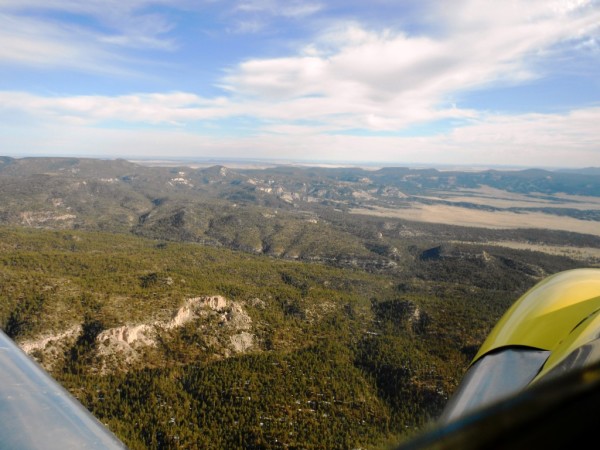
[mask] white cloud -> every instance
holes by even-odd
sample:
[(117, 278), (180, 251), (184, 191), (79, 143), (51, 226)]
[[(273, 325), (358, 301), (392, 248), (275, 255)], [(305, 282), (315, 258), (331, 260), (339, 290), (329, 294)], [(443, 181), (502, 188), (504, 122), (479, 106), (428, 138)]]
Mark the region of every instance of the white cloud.
[(281, 18), (295, 20), (305, 20), (309, 17), (319, 12), (324, 8), (321, 3), (293, 0), (242, 0), (235, 3), (230, 13), (234, 18), (235, 25), (231, 31), (241, 34), (249, 34), (261, 32), (267, 30), (274, 24), (276, 20)]
[(243, 0), (238, 3), (235, 8), (236, 11), (247, 13), (259, 13), (274, 16), (281, 16), (291, 18), (303, 18), (314, 14), (323, 9), (323, 5), (319, 3), (294, 0), (289, 0), (283, 1), (279, 0)]
[(149, 13), (147, 9), (157, 5), (175, 7), (184, 5), (184, 0), (88, 0), (84, 1), (72, 0), (3, 0), (0, 4), (0, 10), (12, 14), (17, 14), (25, 16), (33, 14), (38, 15), (52, 11), (65, 12), (69, 14), (91, 17), (111, 28), (124, 32), (128, 30), (139, 33), (148, 34), (161, 34), (171, 29), (172, 25), (165, 17), (155, 13)]
[[(176, 124), (180, 122), (212, 120), (226, 117), (238, 108), (240, 115), (246, 111), (238, 105), (231, 105), (227, 99), (208, 100), (184, 93), (125, 96), (116, 98), (82, 97), (51, 99), (13, 93), (0, 95), (0, 130), (5, 148), (30, 154), (38, 151), (42, 154), (82, 154), (133, 157), (197, 156), (354, 161), (438, 164), (463, 164), (579, 167), (597, 165), (600, 155), (597, 144), (600, 140), (600, 107), (580, 109), (561, 114), (483, 115), (477, 120), (444, 134), (418, 137), (378, 136), (359, 136), (328, 133), (330, 126), (300, 125), (273, 121), (257, 134), (239, 138), (233, 130), (226, 136), (199, 134)], [(170, 128), (144, 127), (138, 130), (101, 124), (112, 120), (174, 124)], [(33, 134), (30, 127), (15, 127), (12, 119), (19, 116), (21, 106), (37, 117), (40, 123)]]
[[(95, 72), (124, 73), (132, 73), (126, 64), (125, 50), (134, 49), (174, 50), (177, 44), (168, 35), (174, 26), (162, 15), (144, 12), (148, 6), (162, 2), (146, 0), (118, 2), (114, 0), (101, 1), (97, 0), (82, 1), (66, 0), (5, 0), (0, 3), (0, 63), (76, 69)], [(48, 12), (58, 12), (94, 19), (65, 21), (51, 15), (47, 16)], [(97, 22), (100, 26), (92, 25)]]
[(324, 159), (344, 161), (360, 161), (438, 164), (506, 165), (548, 167), (572, 167), (597, 166), (600, 159), (600, 150), (597, 144), (600, 140), (600, 130), (596, 125), (600, 120), (600, 107), (575, 110), (561, 114), (488, 115), (473, 123), (436, 136), (410, 137), (324, 135), (317, 133), (310, 134), (307, 129), (295, 130), (286, 128), (281, 136), (263, 135), (255, 146), (276, 156), (277, 149), (293, 147), (295, 151), (289, 154), (302, 155), (308, 159)]
[(523, 155), (537, 151), (542, 153), (553, 154), (560, 152), (592, 151), (600, 157), (600, 150), (597, 150), (597, 143), (600, 139), (600, 130), (595, 124), (600, 123), (600, 107), (575, 110), (562, 114), (527, 114), (511, 116), (503, 115), (492, 115), (477, 123), (463, 128), (456, 128), (448, 137), (449, 141), (462, 145), (467, 144), (475, 148), (479, 146), (486, 149), (501, 152), (508, 149), (519, 152)]
[[(372, 32), (354, 23), (326, 31), (316, 40), (293, 56), (269, 59), (251, 59), (233, 67), (222, 81), (228, 99), (206, 99), (190, 94), (135, 94), (117, 97), (81, 96), (70, 98), (50, 98), (33, 102), (32, 107), (54, 116), (79, 117), (82, 121), (119, 120), (151, 123), (184, 123), (190, 121), (245, 115), (284, 125), (296, 126), (298, 121), (311, 121), (329, 132), (357, 129), (376, 131), (397, 131), (418, 123), (446, 119), (475, 119), (479, 113), (453, 105), (456, 93), (497, 83), (515, 82), (536, 75), (529, 61), (536, 53), (570, 39), (589, 39), (600, 23), (600, 10), (588, 8), (586, 2), (572, 2), (560, 11), (546, 2), (509, 0), (497, 11), (473, 0), (462, 0), (449, 8), (437, 10), (439, 20), (443, 19), (447, 29), (442, 37), (415, 36), (392, 30)], [(59, 39), (49, 41), (38, 49), (26, 46), (27, 38), (18, 43), (16, 28), (9, 23), (6, 27), (13, 38), (0, 52), (5, 57), (37, 59), (38, 63), (61, 58), (91, 65), (94, 59), (83, 56), (88, 47), (62, 47)], [(254, 10), (270, 6), (283, 8), (282, 4), (268, 0), (245, 1), (241, 7)], [(37, 25), (41, 26), (41, 35), (48, 36), (52, 31), (32, 21), (26, 29), (35, 31)], [(128, 10), (147, 2), (139, 0), (128, 5)], [(86, 8), (95, 9), (99, 3), (91, 2)], [(53, 0), (64, 6), (72, 2)]]
[[(27, 65), (36, 67), (67, 68), (74, 68), (93, 72), (118, 73), (122, 74), (128, 72), (127, 68), (121, 66), (113, 55), (97, 43), (98, 36), (82, 28), (61, 26), (30, 18), (16, 18), (0, 14), (0, 64)], [(78, 40), (72, 37), (78, 35)]]
[(210, 119), (215, 119), (235, 114), (235, 108), (231, 108), (228, 101), (224, 98), (205, 99), (193, 94), (178, 92), (163, 94), (159, 93), (151, 94), (133, 94), (113, 97), (101, 96), (42, 97), (22, 92), (0, 92), (0, 111), (19, 111), (32, 117), (57, 122), (74, 122), (91, 125), (100, 123), (117, 121), (150, 125), (163, 124), (177, 125), (189, 122)]
[(499, 8), (490, 8), (486, 2), (469, 0), (452, 3), (452, 7), (440, 6), (436, 18), (441, 21), (443, 35), (432, 37), (408, 34), (391, 30), (372, 32), (355, 23), (327, 31), (296, 55), (281, 58), (248, 60), (231, 70), (224, 80), (224, 87), (238, 97), (268, 104), (274, 117), (318, 119), (329, 122), (334, 130), (354, 121), (353, 127), (377, 130), (392, 130), (406, 127), (417, 122), (447, 118), (473, 117), (475, 112), (449, 107), (454, 97), (461, 92), (497, 84), (512, 84), (544, 75), (536, 72), (535, 62), (539, 62), (547, 50), (569, 41), (592, 42), (600, 24), (600, 11), (585, 2), (570, 3), (560, 10), (544, 1), (507, 1)]

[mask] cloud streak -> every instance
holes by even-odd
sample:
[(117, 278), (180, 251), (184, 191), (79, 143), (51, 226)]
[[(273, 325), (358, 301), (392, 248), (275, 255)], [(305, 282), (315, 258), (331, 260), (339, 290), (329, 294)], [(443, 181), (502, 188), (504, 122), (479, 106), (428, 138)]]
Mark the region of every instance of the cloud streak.
[[(191, 94), (179, 93), (120, 97), (115, 99), (96, 97), (78, 97), (55, 99), (42, 98), (20, 93), (1, 93), (0, 98), (0, 116), (6, 148), (25, 149), (30, 153), (42, 145), (44, 150), (66, 154), (77, 154), (82, 151), (93, 154), (109, 154), (113, 150), (113, 156), (138, 157), (162, 157), (167, 147), (171, 156), (247, 157), (280, 159), (295, 155), (295, 159), (364, 162), (367, 158), (372, 162), (392, 162), (442, 164), (454, 164), (458, 161), (480, 164), (547, 165), (577, 167), (600, 158), (597, 144), (600, 140), (600, 131), (596, 125), (600, 120), (600, 107), (579, 109), (560, 114), (482, 115), (476, 120), (446, 133), (422, 137), (354, 136), (329, 133), (327, 126), (279, 124), (272, 122), (260, 132), (242, 138), (232, 132), (220, 137), (197, 133), (182, 125), (190, 121), (212, 121), (225, 118), (237, 108), (240, 115), (247, 111), (229, 103), (227, 99), (207, 100)], [(22, 133), (13, 129), (11, 117), (25, 109), (41, 124), (34, 136), (25, 128)], [(115, 120), (168, 124), (167, 128), (144, 128), (139, 130), (102, 125)]]
[(0, 92), (0, 109), (9, 113), (17, 111), (39, 120), (50, 120), (56, 123), (69, 123), (76, 122), (81, 124), (94, 125), (115, 121), (149, 125), (168, 124), (177, 126), (189, 122), (208, 119), (216, 119), (228, 116), (235, 115), (235, 108), (231, 108), (226, 98), (205, 99), (190, 93), (177, 92), (165, 94), (161, 93), (149, 94), (134, 94), (114, 97), (100, 96), (44, 97), (22, 92)]
[[(143, 0), (124, 2), (91, 0), (83, 2), (67, 0), (25, 0), (21, 1), (5, 0), (0, 5), (0, 64), (29, 66), (71, 70), (118, 75), (131, 74), (135, 72), (130, 65), (137, 59), (127, 55), (129, 51), (146, 49), (164, 51), (176, 50), (176, 42), (168, 35), (174, 26), (163, 15), (144, 12), (144, 7), (161, 2)], [(63, 21), (52, 13), (64, 13), (80, 18), (74, 21)]]
[(274, 0), (245, 0), (240, 2), (235, 6), (235, 10), (244, 13), (257, 13), (266, 14), (272, 16), (281, 16), (289, 18), (303, 18), (314, 14), (323, 9), (323, 5), (319, 3), (293, 0), (289, 0), (285, 2)]

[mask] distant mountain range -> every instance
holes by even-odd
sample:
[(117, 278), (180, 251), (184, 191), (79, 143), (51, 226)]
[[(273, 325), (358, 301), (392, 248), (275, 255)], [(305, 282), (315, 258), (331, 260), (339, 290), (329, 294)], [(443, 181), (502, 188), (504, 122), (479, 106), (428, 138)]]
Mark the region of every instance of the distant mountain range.
[(600, 167), (586, 167), (588, 168), (574, 169), (562, 169), (558, 171), (560, 172), (588, 175), (600, 176)]
[[(365, 233), (365, 221), (359, 224), (347, 211), (378, 208), (401, 209), (416, 205), (454, 205), (475, 210), (524, 212), (533, 211), (588, 220), (600, 220), (600, 211), (566, 207), (553, 203), (552, 195), (559, 193), (571, 195), (600, 196), (600, 176), (589, 174), (540, 170), (461, 172), (393, 167), (379, 169), (303, 167), (282, 166), (260, 169), (231, 169), (221, 165), (205, 168), (146, 166), (121, 159), (107, 160), (84, 158), (21, 158), (0, 157), (0, 224), (60, 229), (75, 229), (128, 232), (153, 238), (195, 242), (290, 258), (316, 257), (330, 259), (341, 253), (359, 258), (394, 261), (392, 240), (383, 245), (376, 235), (394, 234), (377, 226)], [(535, 196), (544, 200), (544, 207), (523, 205), (502, 207), (483, 205), (470, 200), (469, 191), (486, 187), (507, 192)], [(458, 203), (450, 197), (454, 192), (464, 198)], [(395, 230), (401, 225), (395, 222), (390, 227)]]

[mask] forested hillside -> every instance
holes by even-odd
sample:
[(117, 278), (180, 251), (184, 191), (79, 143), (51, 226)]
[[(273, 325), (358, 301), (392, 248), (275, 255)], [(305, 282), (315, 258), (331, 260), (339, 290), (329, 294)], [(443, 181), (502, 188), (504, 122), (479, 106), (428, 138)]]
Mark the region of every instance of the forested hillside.
[[(0, 162), (0, 326), (132, 449), (159, 448), (384, 448), (413, 434), (439, 414), (487, 333), (510, 304), (543, 277), (565, 269), (599, 265), (600, 236), (589, 234), (530, 228), (499, 229), (458, 226), (356, 214), (352, 208), (408, 208), (408, 202), (432, 202), (427, 182), (437, 189), (469, 186), (481, 188), (481, 182), (511, 190), (534, 189), (546, 196), (558, 189), (544, 173), (451, 175), (434, 171), (282, 168), (237, 172), (227, 168), (145, 167), (124, 161), (4, 158)], [(564, 173), (555, 178), (581, 194), (592, 195), (599, 180)], [(592, 199), (578, 198), (580, 220), (597, 221)]]
[[(132, 236), (75, 231), (50, 231), (3, 228), (1, 232), (2, 302), (0, 313), (2, 327), (33, 354), (60, 381), (132, 448), (277, 448), (281, 447), (322, 448), (376, 447), (387, 440), (399, 439), (437, 416), (480, 342), (506, 307), (543, 274), (577, 266), (569, 259), (503, 250), (497, 253), (417, 252), (404, 276), (329, 267), (320, 263), (291, 262), (191, 244), (150, 240)], [(177, 327), (163, 326), (189, 298), (220, 295), (250, 318), (241, 333), (226, 316), (235, 309), (211, 310)], [(107, 353), (100, 335), (123, 326), (133, 326), (156, 324), (153, 344), (139, 343)], [(235, 336), (245, 333), (252, 336), (251, 346), (235, 350)], [(77, 332), (62, 338), (61, 333), (80, 325)], [(44, 346), (33, 345), (45, 337)]]

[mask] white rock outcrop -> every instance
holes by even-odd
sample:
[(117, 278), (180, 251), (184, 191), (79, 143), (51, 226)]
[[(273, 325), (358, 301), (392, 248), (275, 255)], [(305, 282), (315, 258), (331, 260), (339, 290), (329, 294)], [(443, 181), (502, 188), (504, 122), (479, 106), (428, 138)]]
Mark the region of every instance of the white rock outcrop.
[[(206, 320), (212, 317), (220, 326), (212, 329), (211, 334), (207, 339), (214, 341), (215, 345), (220, 345), (227, 349), (224, 354), (229, 355), (231, 350), (236, 353), (244, 352), (254, 347), (254, 335), (250, 332), (252, 328), (252, 319), (245, 310), (244, 306), (238, 302), (230, 301), (221, 295), (188, 298), (169, 320), (155, 321), (148, 323), (129, 324), (104, 330), (96, 337), (97, 347), (97, 355), (103, 359), (103, 371), (109, 366), (125, 364), (138, 360), (143, 353), (143, 349), (157, 344), (158, 331), (163, 330), (170, 330), (182, 327), (191, 322), (198, 321), (198, 326), (203, 327)], [(23, 341), (19, 345), (28, 354), (38, 350), (50, 355), (56, 353), (60, 347), (73, 344), (82, 331), (82, 325), (76, 325), (60, 333), (44, 335), (34, 340)], [(254, 298), (254, 303), (263, 301)]]
[(232, 349), (237, 353), (241, 353), (246, 351), (252, 348), (254, 344), (254, 335), (245, 331), (235, 335), (230, 336), (231, 345)]
[(243, 332), (230, 337), (231, 347), (235, 352), (243, 352), (253, 347), (254, 343), (254, 335), (248, 332), (252, 326), (252, 320), (241, 304), (227, 300), (225, 297), (216, 295), (188, 298), (169, 321), (157, 321), (147, 324), (126, 325), (106, 330), (97, 336), (98, 348), (99, 355), (106, 357), (119, 353), (128, 361), (137, 359), (138, 350), (145, 346), (156, 346), (156, 334), (158, 330), (169, 330), (181, 327), (193, 321), (206, 317), (208, 313), (217, 313), (221, 325), (225, 326), (227, 330)]
[(76, 337), (81, 333), (82, 329), (81, 325), (76, 325), (60, 333), (43, 335), (35, 339), (26, 340), (19, 343), (20, 348), (26, 353), (30, 354), (32, 352), (38, 350), (43, 350), (48, 346), (56, 345), (58, 343), (65, 340), (77, 338)]

